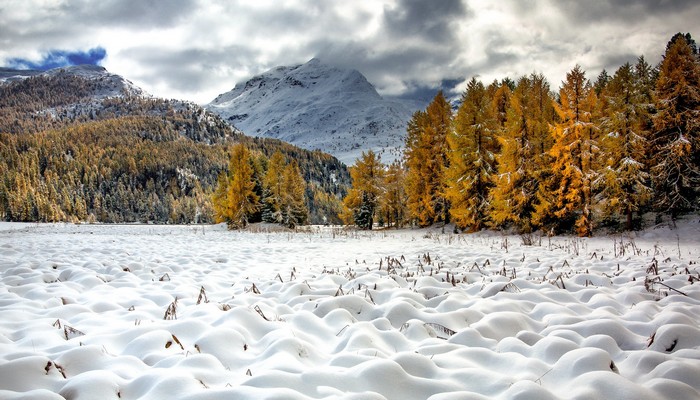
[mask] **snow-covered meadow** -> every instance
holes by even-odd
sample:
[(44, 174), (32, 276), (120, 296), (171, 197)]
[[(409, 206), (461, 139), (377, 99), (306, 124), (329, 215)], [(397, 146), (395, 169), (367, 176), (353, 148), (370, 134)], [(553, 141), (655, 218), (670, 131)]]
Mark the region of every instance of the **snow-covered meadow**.
[(0, 224), (0, 399), (379, 399), (696, 399), (700, 397), (700, 227), (696, 216), (683, 222), (676, 231), (661, 227), (636, 234), (581, 239), (569, 237), (533, 237), (533, 245), (524, 245), (522, 237), (488, 233), (468, 235), (443, 234), (438, 230), (359, 232), (317, 226), (306, 232), (228, 232), (221, 226), (149, 226)]

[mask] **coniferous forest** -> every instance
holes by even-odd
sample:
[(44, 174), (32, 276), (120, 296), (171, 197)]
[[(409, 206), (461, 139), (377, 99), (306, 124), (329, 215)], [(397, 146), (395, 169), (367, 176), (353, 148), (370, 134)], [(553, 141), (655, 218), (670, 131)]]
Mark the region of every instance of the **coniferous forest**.
[(345, 200), (344, 221), (369, 230), (374, 222), (399, 227), (408, 224), (419, 226), (453, 222), (459, 230), (476, 231), (484, 228), (509, 229), (519, 232), (573, 233), (590, 237), (594, 229), (631, 230), (640, 228), (645, 214), (652, 213), (657, 219), (675, 220), (679, 215), (700, 211), (700, 57), (697, 46), (691, 35), (678, 33), (668, 42), (660, 65), (651, 67), (642, 55), (633, 63), (626, 63), (611, 74), (604, 70), (592, 81), (578, 64), (567, 74), (558, 91), (554, 92), (543, 75), (535, 73), (514, 80), (507, 78), (486, 85), (474, 78), (469, 81), (455, 111), (441, 91), (425, 109), (415, 113), (408, 125), (404, 161), (402, 165), (383, 166), (374, 153), (366, 152), (351, 170), (352, 188)]
[[(224, 220), (212, 201), (217, 183), (228, 171), (236, 145), (245, 146), (249, 153), (254, 182), (253, 191), (264, 199), (264, 176), (271, 156), (294, 160), (295, 201), (303, 203), (304, 213), (300, 221), (278, 220), (289, 226), (299, 223), (336, 223), (349, 178), (347, 168), (332, 156), (319, 152), (306, 151), (277, 140), (250, 138), (234, 130), (218, 117), (191, 103), (135, 96), (99, 97), (106, 83), (65, 74), (51, 76), (38, 75), (0, 86), (0, 218), (9, 221), (71, 221), (106, 222), (205, 223)], [(262, 220), (264, 211), (260, 206), (249, 218), (250, 222)]]
[(187, 223), (227, 222), (231, 228), (262, 221), (293, 227), (308, 223), (347, 223), (369, 230), (377, 223), (387, 226), (423, 226), (452, 222), (459, 230), (508, 229), (524, 233), (536, 231), (590, 236), (597, 227), (628, 231), (642, 227), (644, 214), (674, 220), (680, 215), (700, 211), (700, 56), (692, 35), (678, 33), (668, 43), (659, 66), (651, 66), (643, 57), (591, 79), (579, 65), (572, 67), (556, 92), (540, 73), (485, 84), (472, 77), (455, 106), (440, 91), (426, 109), (415, 112), (408, 124), (404, 160), (385, 166), (374, 152), (368, 150), (350, 170), (327, 153), (305, 151), (280, 141), (247, 137), (195, 104), (180, 101), (157, 99), (125, 93), (116, 97), (98, 97), (106, 83), (65, 74), (39, 75), (0, 86), (0, 218), (10, 221), (67, 221)]

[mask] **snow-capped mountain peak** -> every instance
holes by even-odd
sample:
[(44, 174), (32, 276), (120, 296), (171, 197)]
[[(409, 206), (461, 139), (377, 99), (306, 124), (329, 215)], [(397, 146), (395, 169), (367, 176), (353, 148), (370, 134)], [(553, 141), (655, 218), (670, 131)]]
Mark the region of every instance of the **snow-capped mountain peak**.
[(383, 161), (388, 162), (400, 157), (405, 135), (405, 128), (413, 110), (402, 102), (382, 98), (371, 83), (357, 70), (334, 67), (315, 58), (302, 65), (277, 67), (239, 83), (230, 91), (217, 96), (206, 108), (220, 115), (248, 135), (277, 138), (308, 149), (318, 149), (333, 154), (345, 163), (352, 164), (362, 152), (371, 149), (382, 155)]

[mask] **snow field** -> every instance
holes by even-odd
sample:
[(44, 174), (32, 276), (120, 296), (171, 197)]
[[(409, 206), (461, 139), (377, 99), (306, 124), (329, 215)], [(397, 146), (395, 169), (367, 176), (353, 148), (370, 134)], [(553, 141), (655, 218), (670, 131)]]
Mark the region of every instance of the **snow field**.
[(0, 398), (7, 399), (224, 399), (604, 399), (700, 398), (700, 226), (696, 218), (681, 225), (678, 230), (651, 229), (635, 236), (622, 235), (583, 239), (565, 237), (537, 238), (535, 245), (524, 246), (520, 237), (488, 233), (469, 235), (440, 234), (437, 230), (358, 232), (316, 227), (307, 232), (230, 232), (219, 226), (153, 226), (0, 224)]

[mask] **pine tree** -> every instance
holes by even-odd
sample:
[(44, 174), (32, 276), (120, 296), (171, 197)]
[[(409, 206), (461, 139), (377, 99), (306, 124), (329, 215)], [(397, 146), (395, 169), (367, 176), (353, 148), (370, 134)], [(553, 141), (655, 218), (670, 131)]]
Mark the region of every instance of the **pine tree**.
[(241, 228), (246, 226), (252, 217), (259, 209), (259, 197), (254, 191), (255, 185), (251, 154), (245, 145), (239, 143), (232, 147), (230, 156), (228, 173), (220, 175), (217, 188), (212, 199), (217, 222), (226, 222), (232, 228)]
[(514, 225), (520, 232), (529, 232), (533, 229), (532, 218), (536, 203), (536, 196), (543, 180), (549, 170), (546, 153), (551, 145), (549, 125), (552, 121), (554, 112), (548, 84), (544, 76), (534, 74), (529, 77), (521, 77), (510, 98), (505, 128), (499, 138), (501, 149), (497, 156), (498, 172), (494, 178), (495, 186), (491, 192), (491, 219), (496, 227), (503, 227)]
[(601, 206), (603, 216), (608, 217), (623, 216), (625, 220), (625, 228), (630, 231), (633, 227), (633, 213), (639, 212), (652, 195), (649, 185), (649, 175), (646, 169), (645, 151), (647, 144), (648, 99), (643, 80), (639, 79), (632, 66), (627, 62), (617, 70), (614, 76), (601, 92), (601, 103), (605, 103), (601, 125), (604, 134), (601, 140), (601, 159), (603, 164), (595, 184), (599, 189), (596, 202)]
[(450, 162), (445, 178), (447, 189), (446, 193), (452, 207), (450, 213), (455, 223), (460, 229), (479, 230), (486, 226), (489, 212), (488, 196), (495, 170), (495, 154), (497, 150), (496, 133), (498, 129), (498, 123), (495, 117), (496, 110), (482, 83), (472, 78), (462, 96), (462, 102), (454, 121), (454, 130), (448, 137)]
[(445, 223), (449, 221), (449, 203), (446, 197), (446, 188), (444, 176), (449, 164), (447, 152), (447, 137), (452, 125), (452, 113), (450, 105), (445, 98), (442, 92), (439, 92), (428, 106), (425, 112), (420, 111), (415, 113), (408, 125), (405, 160), (407, 170), (406, 187), (408, 198), (408, 208), (411, 218), (417, 221), (420, 226), (426, 226), (441, 221)]
[(384, 168), (378, 156), (371, 150), (367, 152), (363, 152), (361, 157), (350, 170), (352, 182), (352, 187), (344, 200), (344, 204), (349, 211), (345, 218), (346, 222), (351, 215), (355, 225), (362, 229), (371, 230), (374, 223), (375, 214), (378, 210), (378, 206), (384, 193), (383, 186), (383, 176)]
[(657, 112), (653, 118), (653, 131), (651, 143), (651, 169), (656, 200), (655, 205), (657, 211), (670, 214), (673, 221), (680, 213), (699, 209), (698, 201), (700, 194), (700, 89), (700, 63), (695, 43), (689, 34), (676, 34), (668, 44), (666, 52), (660, 66), (656, 89), (656, 104)]
[(592, 201), (592, 183), (596, 176), (594, 165), (594, 157), (598, 150), (596, 139), (596, 130), (592, 118), (596, 103), (595, 93), (590, 83), (585, 77), (585, 73), (578, 65), (567, 74), (567, 78), (559, 92), (560, 100), (554, 105), (561, 121), (553, 126), (552, 133), (555, 141), (549, 153), (553, 158), (552, 171), (553, 175), (546, 189), (538, 191), (538, 203), (534, 217), (535, 223), (556, 219), (558, 228), (570, 230), (575, 225), (575, 231), (582, 236), (591, 236), (593, 228)]

